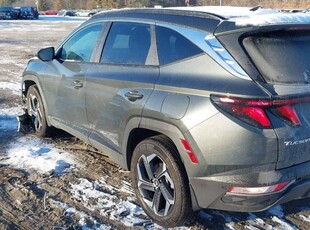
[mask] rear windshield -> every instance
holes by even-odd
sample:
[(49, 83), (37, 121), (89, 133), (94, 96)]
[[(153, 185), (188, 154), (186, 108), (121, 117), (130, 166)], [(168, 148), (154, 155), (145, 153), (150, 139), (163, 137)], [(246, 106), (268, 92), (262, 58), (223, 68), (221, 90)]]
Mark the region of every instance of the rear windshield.
[(310, 80), (310, 60), (309, 56), (310, 52), (310, 30), (304, 31), (297, 30), (295, 31), (284, 31), (268, 33), (248, 37), (243, 40), (243, 44), (249, 55), (260, 72), (268, 83), (295, 84), (309, 84)]

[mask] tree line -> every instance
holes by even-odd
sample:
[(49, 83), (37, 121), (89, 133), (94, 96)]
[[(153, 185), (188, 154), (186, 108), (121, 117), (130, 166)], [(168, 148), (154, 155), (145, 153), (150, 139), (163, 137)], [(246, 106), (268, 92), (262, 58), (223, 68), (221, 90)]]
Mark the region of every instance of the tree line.
[(15, 6), (28, 5), (37, 6), (39, 10), (55, 10), (57, 11), (61, 9), (77, 9), (112, 8), (135, 7), (153, 7), (156, 5), (160, 5), (164, 7), (175, 6), (183, 6), (188, 4), (191, 5), (219, 5), (244, 6), (257, 6), (259, 5), (263, 7), (282, 8), (292, 9), (293, 8), (310, 8), (310, 0), (0, 0), (0, 5), (11, 5)]

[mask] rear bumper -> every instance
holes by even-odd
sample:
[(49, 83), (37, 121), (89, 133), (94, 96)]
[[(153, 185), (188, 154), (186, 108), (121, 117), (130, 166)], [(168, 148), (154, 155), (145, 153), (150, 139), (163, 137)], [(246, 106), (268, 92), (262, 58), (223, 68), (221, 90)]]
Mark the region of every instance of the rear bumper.
[[(222, 176), (214, 177), (194, 178), (190, 179), (191, 188), (193, 193), (193, 197), (194, 209), (201, 209), (210, 208), (230, 211), (249, 212), (256, 212), (263, 211), (277, 205), (296, 199), (306, 198), (310, 197), (310, 162), (282, 170), (265, 172), (241, 174), (237, 175)], [(276, 184), (287, 181), (292, 181), (296, 181), (277, 193), (266, 194), (262, 195), (234, 194), (227, 192), (232, 186), (256, 187)]]

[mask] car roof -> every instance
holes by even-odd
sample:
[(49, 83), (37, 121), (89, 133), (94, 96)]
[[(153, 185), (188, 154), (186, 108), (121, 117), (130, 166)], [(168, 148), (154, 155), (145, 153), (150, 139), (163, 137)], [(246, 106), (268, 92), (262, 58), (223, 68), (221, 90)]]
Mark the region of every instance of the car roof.
[(239, 18), (250, 17), (254, 15), (260, 14), (264, 14), (277, 13), (281, 11), (274, 9), (264, 9), (259, 6), (255, 7), (247, 7), (225, 6), (194, 6), (192, 7), (178, 7), (156, 8), (128, 8), (118, 10), (114, 10), (106, 11), (100, 14), (118, 13), (121, 14), (123, 13), (134, 12), (138, 14), (146, 13), (153, 14), (164, 14), (183, 15), (187, 15), (199, 16), (203, 17), (203, 15), (206, 17), (212, 17), (224, 20), (227, 20), (235, 18)]
[[(133, 19), (165, 22), (179, 24), (186, 26), (196, 27), (198, 29), (202, 29), (210, 32), (214, 32), (222, 22), (225, 22), (223, 28), (225, 30), (233, 30), (242, 27), (265, 26), (287, 24), (310, 24), (310, 14), (300, 13), (293, 13), (285, 12), (275, 9), (265, 9), (259, 6), (255, 7), (216, 6), (194, 6), (192, 7), (179, 7), (157, 8), (137, 8), (114, 10), (105, 11), (95, 15), (91, 20), (106, 18), (111, 19)], [(188, 20), (188, 16), (197, 18), (194, 20)], [(208, 23), (206, 23), (205, 19), (209, 19)], [(230, 26), (226, 26), (228, 22)]]
[(195, 6), (193, 7), (175, 7), (167, 8), (165, 9), (170, 9), (187, 11), (203, 13), (210, 14), (218, 17), (224, 19), (222, 20), (227, 20), (231, 19), (236, 18), (250, 17), (258, 11), (262, 14), (267, 14), (273, 12), (278, 12), (278, 10), (270, 9), (264, 9), (259, 6), (255, 7), (247, 7), (227, 6)]

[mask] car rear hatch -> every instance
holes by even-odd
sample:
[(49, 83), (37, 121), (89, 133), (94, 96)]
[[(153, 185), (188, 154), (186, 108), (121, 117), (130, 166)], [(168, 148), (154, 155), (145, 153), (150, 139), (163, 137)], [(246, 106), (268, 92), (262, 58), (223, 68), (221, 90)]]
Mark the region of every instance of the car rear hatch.
[(248, 54), (265, 81), (262, 85), (273, 95), (275, 101), (280, 106), (269, 114), (273, 127), (278, 137), (278, 159), (277, 168), (283, 168), (302, 163), (310, 160), (310, 64), (310, 60), (309, 56), (310, 50), (310, 26), (304, 26), (292, 27), (291, 26), (275, 31), (269, 31), (248, 36), (244, 38), (242, 42), (245, 49)]
[[(235, 56), (240, 65), (244, 68), (255, 81), (271, 95), (271, 100), (264, 108), (268, 116), (274, 130), (278, 138), (278, 159), (276, 168), (280, 169), (310, 161), (310, 60), (309, 56), (310, 52), (310, 24), (288, 24), (286, 25), (270, 25), (264, 26), (244, 32), (239, 31), (237, 37), (239, 48), (233, 47), (230, 52)], [(224, 35), (221, 40), (227, 44), (229, 40), (237, 35)], [(243, 55), (239, 54), (243, 51)]]

